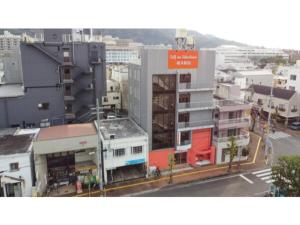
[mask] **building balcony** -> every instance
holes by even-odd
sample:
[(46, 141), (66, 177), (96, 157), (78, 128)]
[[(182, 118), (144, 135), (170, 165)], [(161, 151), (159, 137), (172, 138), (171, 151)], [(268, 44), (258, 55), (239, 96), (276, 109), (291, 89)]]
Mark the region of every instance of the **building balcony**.
[(212, 82), (211, 84), (206, 84), (200, 83), (202, 84), (186, 83), (179, 83), (178, 90), (178, 92), (189, 92), (206, 91), (212, 91), (214, 90)]
[(248, 110), (252, 107), (251, 106), (248, 102), (241, 100), (220, 100), (215, 102), (216, 106), (219, 110), (220, 112), (233, 111), (244, 110)]
[(215, 109), (215, 104), (212, 102), (189, 102), (187, 103), (178, 103), (178, 112), (196, 111), (203, 110), (210, 110)]
[(199, 129), (212, 128), (214, 127), (214, 123), (213, 120), (209, 120), (209, 121), (186, 122), (179, 122), (178, 125), (178, 131), (183, 131), (194, 130)]
[(217, 125), (218, 129), (238, 128), (241, 128), (248, 127), (250, 123), (250, 118), (248, 117), (239, 117), (241, 118), (227, 119), (217, 120), (216, 123), (216, 127)]
[[(243, 131), (240, 135), (234, 136), (237, 146), (245, 146), (249, 144), (250, 140), (250, 136), (249, 132)], [(216, 146), (220, 148), (228, 148), (228, 145), (230, 145), (230, 138), (229, 136), (225, 137), (219, 137), (213, 136), (213, 141)]]

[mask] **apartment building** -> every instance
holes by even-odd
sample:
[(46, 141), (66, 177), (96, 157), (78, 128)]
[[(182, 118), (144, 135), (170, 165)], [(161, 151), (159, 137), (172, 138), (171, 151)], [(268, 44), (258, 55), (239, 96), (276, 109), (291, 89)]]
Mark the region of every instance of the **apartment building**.
[(281, 75), (286, 78), (286, 89), (293, 90), (297, 92), (298, 93), (300, 93), (300, 60), (297, 60), (295, 65), (291, 66), (278, 67), (277, 74)]
[(298, 119), (300, 115), (299, 113), (300, 105), (300, 101), (299, 96), (296, 91), (279, 88), (273, 88), (273, 95), (271, 103), (270, 102), (271, 87), (267, 86), (259, 85), (251, 85), (247, 91), (245, 97), (246, 100), (252, 102), (253, 108), (260, 111), (262, 110), (265, 114), (265, 120), (267, 117), (268, 113), (276, 113), (277, 111), (279, 117), (283, 120), (286, 125), (290, 122), (292, 122)]
[(9, 95), (2, 94), (0, 101), (0, 112), (1, 110), (0, 123), (0, 127), (39, 127), (46, 122), (49, 126), (82, 121), (77, 120), (81, 115), (90, 111), (90, 108), (94, 106), (96, 99), (106, 95), (105, 47), (103, 43), (95, 41), (93, 38), (87, 38), (87, 35), (78, 37), (69, 29), (45, 29), (43, 39), (37, 39), (24, 35), (20, 46), (21, 52), (23, 79), (22, 86), (23, 96), (13, 97), (14, 87), (5, 85), (0, 86), (0, 94), (2, 88), (9, 89)]
[(8, 31), (4, 31), (4, 33), (0, 35), (0, 49), (1, 51), (5, 50), (9, 50), (18, 49), (20, 45), (21, 36), (12, 34)]
[(102, 97), (102, 106), (106, 109), (111, 109), (120, 110), (121, 108), (121, 101), (122, 101), (121, 97), (120, 86), (119, 82), (116, 81), (111, 79), (108, 79), (107, 82), (107, 95)]
[(176, 164), (202, 165), (215, 163), (215, 149), (212, 143), (212, 129), (214, 125), (212, 114), (214, 108), (213, 99), (213, 92), (215, 52), (210, 50), (197, 51), (190, 50), (144, 49), (141, 52), (141, 65), (133, 64), (129, 64), (129, 116), (146, 131), (149, 137), (149, 165), (158, 167), (164, 169), (168, 168), (168, 159), (170, 155), (174, 155)]
[(249, 154), (247, 146), (248, 146), (250, 140), (250, 136), (248, 130), (250, 124), (250, 120), (249, 113), (251, 107), (249, 103), (241, 99), (240, 98), (240, 89), (238, 85), (225, 83), (218, 83), (217, 90), (215, 96), (216, 100), (215, 121), (215, 127), (213, 139), (213, 143), (216, 148), (216, 163), (219, 164), (228, 163), (230, 158), (230, 154), (229, 150), (230, 144), (230, 138), (234, 137), (235, 140), (238, 147), (238, 153), (234, 160), (235, 161), (239, 161), (246, 160)]
[(235, 73), (233, 73), (234, 79), (235, 84), (239, 85), (241, 87), (241, 91), (242, 90), (249, 88), (250, 85), (255, 84), (259, 85), (272, 86), (273, 80), (273, 74), (271, 70), (250, 70), (246, 71), (239, 71)]

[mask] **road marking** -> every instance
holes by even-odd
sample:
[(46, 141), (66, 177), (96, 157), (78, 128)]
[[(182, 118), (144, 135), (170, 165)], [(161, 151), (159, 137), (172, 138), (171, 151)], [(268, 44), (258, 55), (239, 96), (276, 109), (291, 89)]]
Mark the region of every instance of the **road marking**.
[(249, 179), (242, 174), (240, 174), (241, 179), (242, 178), (251, 184), (255, 183)]
[(272, 176), (268, 176), (266, 177), (262, 177), (261, 180), (267, 180), (271, 178), (272, 178)]
[[(159, 179), (147, 181), (121, 186), (114, 187), (106, 189), (103, 190), (104, 193), (114, 190), (119, 190), (128, 188), (133, 187), (140, 186), (140, 185), (153, 183), (165, 180), (169, 180), (169, 176), (167, 176)], [(173, 178), (179, 177), (183, 177), (188, 176), (194, 174), (198, 174), (211, 171), (215, 171), (228, 168), (228, 166), (223, 166), (219, 167), (203, 170), (186, 173), (175, 175), (173, 175)], [(255, 154), (253, 159), (252, 162), (242, 163), (240, 164), (243, 165), (251, 165), (256, 163), (256, 160), (259, 148), (261, 141), (262, 138), (259, 136), (253, 133), (255, 135), (260, 138), (257, 145)], [(75, 197), (80, 197), (87, 196), (90, 194), (88, 193), (83, 193), (81, 194), (75, 195)], [(102, 192), (99, 190), (89, 193), (92, 194), (99, 194)], [(232, 166), (236, 166), (238, 165), (234, 165)]]
[(269, 180), (265, 182), (267, 183), (270, 184), (268, 183), (273, 183), (275, 181), (273, 180)]
[(286, 133), (279, 131), (274, 132), (276, 133), (271, 133), (270, 132), (269, 137), (275, 140), (279, 139), (284, 138), (290, 137), (290, 135)]
[(261, 177), (271, 175), (272, 173), (273, 172), (269, 172), (265, 173), (256, 175), (257, 177)]
[(267, 169), (258, 171), (251, 173), (254, 175), (261, 173), (267, 172), (271, 171), (271, 168)]

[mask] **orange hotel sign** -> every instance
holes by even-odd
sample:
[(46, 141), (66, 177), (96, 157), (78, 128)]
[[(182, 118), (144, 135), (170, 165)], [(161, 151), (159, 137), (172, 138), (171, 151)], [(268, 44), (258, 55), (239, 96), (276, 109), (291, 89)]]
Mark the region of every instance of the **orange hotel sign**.
[(169, 50), (168, 53), (168, 68), (171, 69), (193, 69), (198, 68), (198, 51), (194, 50)]

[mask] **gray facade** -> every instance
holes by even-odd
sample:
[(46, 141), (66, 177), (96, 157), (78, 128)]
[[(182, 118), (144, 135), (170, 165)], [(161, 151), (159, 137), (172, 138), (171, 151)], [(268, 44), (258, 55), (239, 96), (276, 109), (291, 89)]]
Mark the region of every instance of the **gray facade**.
[[(212, 113), (214, 108), (213, 101), (213, 85), (214, 75), (215, 53), (214, 51), (207, 50), (199, 51), (199, 65), (197, 69), (188, 69), (172, 70), (168, 69), (168, 49), (145, 49), (141, 51), (141, 65), (131, 64), (129, 66), (129, 116), (135, 120), (142, 128), (146, 130), (149, 136), (149, 149), (152, 150), (152, 99), (153, 95), (152, 84), (153, 75), (158, 74), (176, 75), (176, 105), (175, 109), (176, 133), (175, 138), (183, 131), (190, 131), (198, 129), (211, 128), (213, 127)], [(179, 78), (180, 74), (191, 74), (191, 80), (190, 84), (180, 83)], [(185, 112), (189, 112), (189, 122), (185, 123), (178, 122), (178, 118), (179, 114)], [(182, 93), (189, 93), (190, 97), (189, 103), (179, 103), (179, 95)], [(177, 143), (178, 139), (174, 142)]]
[(42, 120), (47, 120), (53, 125), (76, 122), (81, 122), (78, 118), (90, 111), (91, 107), (95, 106), (96, 97), (101, 101), (101, 97), (106, 95), (105, 47), (105, 44), (97, 42), (86, 42), (82, 41), (74, 42), (63, 42), (63, 36), (66, 32), (70, 32), (65, 35), (71, 35), (71, 30), (64, 29), (58, 30), (53, 29), (44, 31), (45, 38), (43, 42), (39, 41), (32, 42), (32, 41), (25, 40), (20, 44), (22, 63), (24, 92), (24, 96), (13, 98), (0, 98), (0, 127), (20, 126), (23, 127), (39, 127)]

